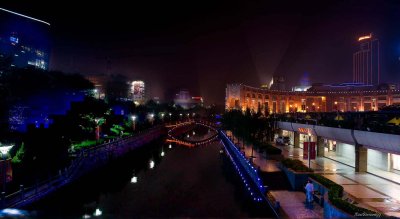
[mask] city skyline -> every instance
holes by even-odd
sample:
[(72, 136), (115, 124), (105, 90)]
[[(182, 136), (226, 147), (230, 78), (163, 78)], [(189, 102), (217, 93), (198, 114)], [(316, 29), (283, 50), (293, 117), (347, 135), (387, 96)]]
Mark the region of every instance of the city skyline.
[(207, 103), (223, 103), (225, 84), (242, 82), (256, 86), (267, 83), (271, 79), (273, 74), (284, 75), (289, 83), (288, 87), (298, 84), (303, 75), (309, 75), (311, 82), (338, 83), (352, 81), (352, 55), (357, 49), (358, 37), (373, 32), (380, 40), (382, 57), (381, 82), (398, 82), (400, 78), (400, 50), (399, 31), (393, 28), (400, 15), (396, 12), (400, 5), (394, 1), (367, 1), (362, 3), (337, 1), (297, 3), (293, 4), (258, 2), (249, 3), (235, 1), (211, 4), (206, 2), (193, 6), (177, 2), (169, 4), (158, 4), (137, 3), (131, 8), (120, 6), (98, 4), (94, 6), (89, 6), (61, 3), (47, 5), (50, 10), (35, 3), (4, 3), (2, 7), (22, 13), (50, 23), (53, 39), (50, 69), (87, 74), (103, 73), (120, 74), (133, 78), (140, 78), (151, 83), (151, 96), (169, 97), (181, 88), (189, 88), (203, 97)]

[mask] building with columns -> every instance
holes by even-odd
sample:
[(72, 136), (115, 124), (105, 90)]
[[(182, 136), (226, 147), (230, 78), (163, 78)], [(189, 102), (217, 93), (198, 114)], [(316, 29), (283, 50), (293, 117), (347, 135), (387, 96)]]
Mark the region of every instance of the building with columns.
[(381, 107), (393, 104), (400, 103), (400, 89), (396, 89), (390, 86), (380, 86), (368, 85), (357, 83), (343, 83), (334, 85), (314, 84), (311, 88), (306, 91), (296, 91), (274, 90), (259, 88), (241, 84), (228, 84), (226, 88), (225, 107), (226, 110), (238, 109), (244, 111), (248, 108), (254, 112), (260, 111), (264, 114), (265, 112), (274, 113), (307, 112), (333, 112), (337, 111), (342, 112), (353, 111), (351, 112), (364, 111), (376, 111)]

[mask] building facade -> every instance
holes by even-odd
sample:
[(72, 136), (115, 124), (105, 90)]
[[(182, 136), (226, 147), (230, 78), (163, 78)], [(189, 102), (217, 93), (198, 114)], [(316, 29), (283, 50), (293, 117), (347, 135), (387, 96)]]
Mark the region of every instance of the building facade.
[(132, 98), (133, 102), (137, 105), (142, 104), (144, 104), (146, 100), (145, 91), (145, 82), (143, 81), (133, 81), (131, 84), (131, 91), (130, 91)]
[(380, 83), (380, 66), (379, 41), (372, 33), (365, 36), (359, 37), (358, 41), (359, 43), (359, 48), (353, 55), (353, 83), (361, 83), (371, 85), (376, 85)]
[(11, 67), (23, 68), (31, 66), (39, 69), (48, 70), (49, 66), (49, 54), (50, 50), (49, 31), (50, 24), (44, 21), (21, 14), (6, 9), (0, 8), (0, 58), (9, 58), (11, 61)]
[(400, 103), (400, 89), (386, 89), (380, 90), (376, 86), (348, 83), (347, 84), (331, 85), (320, 85), (311, 87), (308, 91), (289, 91), (273, 90), (253, 87), (241, 84), (228, 84), (226, 88), (225, 109), (230, 110), (235, 109), (245, 111), (248, 107), (252, 112), (271, 113), (307, 112), (360, 111), (376, 111), (381, 107), (393, 104)]

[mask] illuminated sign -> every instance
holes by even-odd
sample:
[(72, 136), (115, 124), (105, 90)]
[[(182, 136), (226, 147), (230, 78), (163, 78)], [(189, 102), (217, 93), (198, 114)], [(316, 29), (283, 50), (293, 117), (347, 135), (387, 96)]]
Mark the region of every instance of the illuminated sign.
[(312, 133), (312, 129), (310, 128), (298, 128), (298, 131), (303, 134), (307, 134)]
[(372, 37), (371, 34), (370, 35), (366, 35), (366, 36), (359, 37), (358, 41), (363, 41), (361, 40), (370, 39)]

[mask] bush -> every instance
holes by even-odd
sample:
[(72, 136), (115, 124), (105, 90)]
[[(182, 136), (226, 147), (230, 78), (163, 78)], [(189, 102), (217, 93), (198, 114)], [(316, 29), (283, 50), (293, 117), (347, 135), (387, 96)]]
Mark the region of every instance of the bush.
[(346, 201), (342, 199), (343, 195), (343, 188), (341, 185), (337, 184), (334, 182), (321, 175), (313, 174), (312, 173), (309, 177), (315, 180), (324, 186), (329, 190), (328, 195), (329, 201), (336, 207), (351, 215), (356, 215), (354, 214), (359, 213), (376, 214), (376, 212), (363, 208), (357, 206)]
[(286, 159), (282, 160), (282, 165), (297, 172), (313, 172), (313, 170), (304, 165), (302, 161), (294, 159), (284, 158)]
[(256, 143), (256, 144), (260, 150), (260, 151), (264, 151), (269, 155), (280, 155), (282, 152), (282, 150), (271, 145), (272, 144), (264, 143)]

